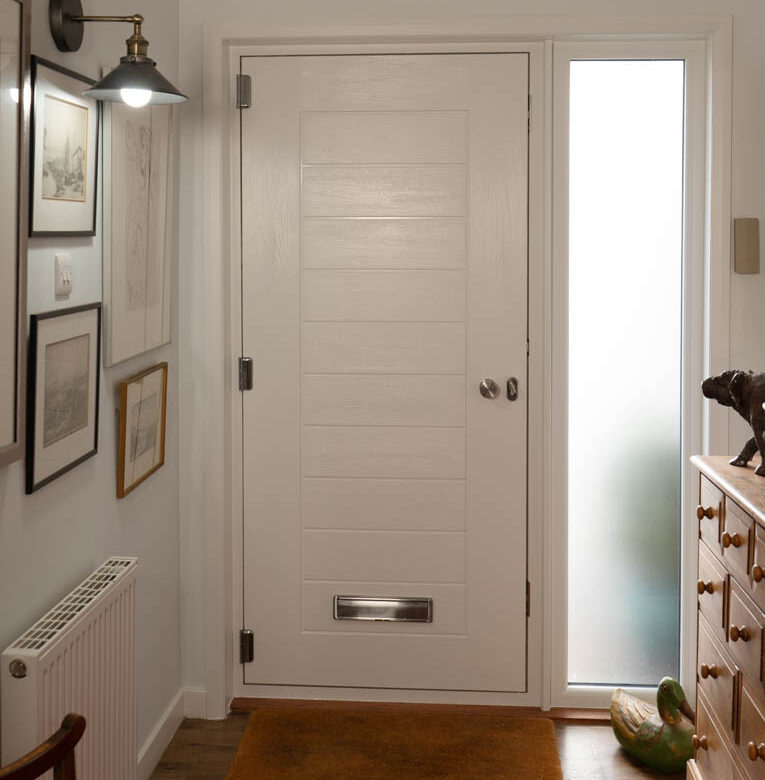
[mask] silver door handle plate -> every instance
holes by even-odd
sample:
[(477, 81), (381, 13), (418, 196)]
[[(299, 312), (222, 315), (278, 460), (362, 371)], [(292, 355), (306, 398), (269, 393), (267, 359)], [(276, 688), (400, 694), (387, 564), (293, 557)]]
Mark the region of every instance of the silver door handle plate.
[(500, 389), (498, 385), (493, 379), (488, 378), (483, 380), (482, 380), (479, 386), (479, 391), (484, 398), (491, 399), (497, 398), (500, 392)]

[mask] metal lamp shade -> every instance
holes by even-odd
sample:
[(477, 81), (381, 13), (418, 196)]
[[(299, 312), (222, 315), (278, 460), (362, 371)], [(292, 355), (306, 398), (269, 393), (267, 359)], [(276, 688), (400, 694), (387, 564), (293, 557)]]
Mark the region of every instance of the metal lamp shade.
[(127, 58), (121, 58), (120, 64), (91, 88), (87, 90), (82, 94), (98, 100), (114, 102), (122, 102), (121, 89), (137, 89), (150, 90), (152, 94), (149, 101), (150, 105), (181, 103), (188, 100), (187, 96), (182, 94), (157, 70), (154, 62), (146, 57), (147, 61), (132, 61)]

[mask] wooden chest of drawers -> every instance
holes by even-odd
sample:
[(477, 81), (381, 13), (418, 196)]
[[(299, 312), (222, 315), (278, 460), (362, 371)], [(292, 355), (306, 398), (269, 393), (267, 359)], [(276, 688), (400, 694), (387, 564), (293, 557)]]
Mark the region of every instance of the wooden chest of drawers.
[(687, 777), (696, 780), (765, 780), (765, 558), (765, 478), (754, 475), (753, 468), (743, 469), (730, 466), (728, 457), (708, 456), (691, 459), (699, 471), (698, 543), (698, 620), (696, 756), (688, 765)]

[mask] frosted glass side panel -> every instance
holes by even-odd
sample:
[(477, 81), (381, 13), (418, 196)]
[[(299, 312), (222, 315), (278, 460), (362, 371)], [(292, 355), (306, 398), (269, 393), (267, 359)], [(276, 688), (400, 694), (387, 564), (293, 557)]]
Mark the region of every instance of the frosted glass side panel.
[(568, 679), (571, 684), (655, 685), (663, 675), (678, 676), (679, 654), (681, 475), (681, 345), (684, 103), (684, 64), (680, 61), (583, 61), (571, 63), (570, 102), (570, 251), (569, 286)]

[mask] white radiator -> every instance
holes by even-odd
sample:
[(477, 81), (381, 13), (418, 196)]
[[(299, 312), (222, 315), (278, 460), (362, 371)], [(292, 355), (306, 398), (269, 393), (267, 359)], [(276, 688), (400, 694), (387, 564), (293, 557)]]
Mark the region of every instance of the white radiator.
[(135, 780), (136, 768), (135, 623), (135, 589), (137, 562), (135, 558), (111, 557), (4, 651), (0, 663), (0, 741), (2, 745), (2, 765), (18, 758), (57, 730), (64, 715), (71, 711), (84, 715), (87, 721), (85, 733), (76, 750), (77, 780)]

